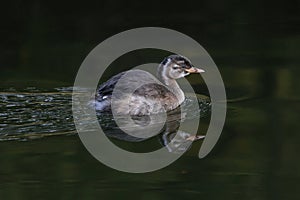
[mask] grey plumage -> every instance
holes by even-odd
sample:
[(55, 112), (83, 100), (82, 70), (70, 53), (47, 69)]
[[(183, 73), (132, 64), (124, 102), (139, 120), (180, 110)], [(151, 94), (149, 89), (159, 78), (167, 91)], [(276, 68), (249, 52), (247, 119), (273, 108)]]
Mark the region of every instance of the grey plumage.
[(184, 100), (184, 94), (175, 80), (191, 73), (199, 73), (204, 71), (192, 66), (191, 62), (185, 57), (178, 55), (171, 55), (163, 60), (163, 61), (158, 68), (158, 80), (150, 73), (140, 70), (131, 70), (120, 73), (114, 76), (104, 83), (100, 85), (95, 96), (95, 102), (96, 110), (103, 111), (110, 111), (113, 104), (116, 111), (119, 114), (142, 115), (146, 115), (173, 110), (181, 104)]

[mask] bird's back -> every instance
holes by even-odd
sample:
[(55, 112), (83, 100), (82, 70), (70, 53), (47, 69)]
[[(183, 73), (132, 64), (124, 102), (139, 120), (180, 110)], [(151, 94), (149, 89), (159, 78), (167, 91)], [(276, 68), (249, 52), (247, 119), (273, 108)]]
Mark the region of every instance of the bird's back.
[(151, 74), (145, 71), (139, 70), (132, 70), (123, 72), (114, 76), (106, 82), (99, 86), (96, 96), (96, 109), (101, 111), (105, 111), (113, 109), (120, 114), (143, 115), (148, 115), (171, 110), (177, 107), (179, 104), (175, 95), (164, 85), (159, 81)]

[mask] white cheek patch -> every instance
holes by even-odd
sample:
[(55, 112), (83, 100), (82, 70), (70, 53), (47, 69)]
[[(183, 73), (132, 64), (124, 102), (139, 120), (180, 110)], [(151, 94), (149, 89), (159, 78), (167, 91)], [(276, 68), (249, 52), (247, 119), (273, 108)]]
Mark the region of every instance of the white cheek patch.
[[(185, 73), (184, 71), (181, 72), (177, 71), (178, 74), (179, 72), (179, 76), (176, 78), (181, 78), (186, 76), (190, 74), (189, 73)], [(181, 68), (181, 66), (176, 64), (174, 64), (173, 67)]]
[(181, 73), (181, 77), (184, 77), (190, 74), (191, 73), (183, 73), (185, 72)]

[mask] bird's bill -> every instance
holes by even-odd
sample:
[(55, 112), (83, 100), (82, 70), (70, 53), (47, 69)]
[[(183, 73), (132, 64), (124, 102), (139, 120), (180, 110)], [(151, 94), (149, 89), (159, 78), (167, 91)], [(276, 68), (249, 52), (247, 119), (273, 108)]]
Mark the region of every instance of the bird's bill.
[(188, 69), (185, 69), (186, 72), (191, 73), (201, 73), (206, 72), (202, 69), (201, 69), (194, 67), (192, 67)]

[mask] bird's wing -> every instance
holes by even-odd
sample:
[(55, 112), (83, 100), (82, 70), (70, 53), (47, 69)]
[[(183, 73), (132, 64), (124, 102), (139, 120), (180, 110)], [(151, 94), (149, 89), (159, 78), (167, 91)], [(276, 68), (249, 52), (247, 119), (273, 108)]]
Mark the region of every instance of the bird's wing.
[(120, 73), (114, 76), (107, 81), (103, 83), (98, 87), (96, 96), (98, 97), (96, 98), (101, 98), (105, 96), (109, 96), (111, 95), (113, 91), (115, 86), (119, 80), (126, 72), (121, 72), (123, 73)]
[(135, 95), (145, 96), (145, 97), (153, 99), (161, 99), (176, 98), (176, 96), (165, 86), (161, 84), (154, 83), (151, 83), (143, 85), (134, 92)]

